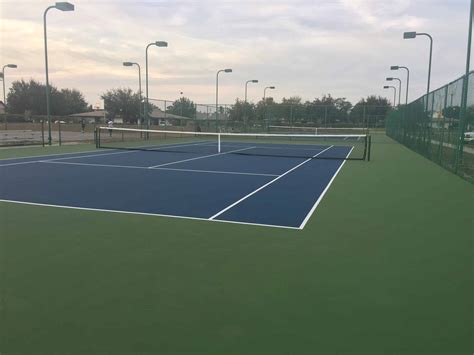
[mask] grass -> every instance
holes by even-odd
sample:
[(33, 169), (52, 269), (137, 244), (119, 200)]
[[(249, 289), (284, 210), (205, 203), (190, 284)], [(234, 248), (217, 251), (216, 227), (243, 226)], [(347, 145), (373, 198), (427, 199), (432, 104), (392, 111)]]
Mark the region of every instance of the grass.
[[(348, 161), (303, 232), (229, 224), (83, 211), (0, 203), (2, 292), (5, 296), (1, 323), (1, 353), (68, 354), (136, 354), (140, 353), (181, 354), (472, 354), (472, 205), (474, 193), (472, 185), (386, 137), (378, 134), (374, 141), (371, 163)], [(0, 150), (1, 158), (80, 150), (91, 150), (91, 146)]]

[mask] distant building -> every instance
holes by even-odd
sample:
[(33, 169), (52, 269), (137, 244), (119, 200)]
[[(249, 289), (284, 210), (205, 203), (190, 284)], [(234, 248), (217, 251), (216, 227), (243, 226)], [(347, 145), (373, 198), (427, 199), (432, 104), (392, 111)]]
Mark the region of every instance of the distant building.
[[(185, 117), (165, 112), (159, 109), (154, 109), (150, 114), (151, 121), (155, 124), (162, 124), (169, 123), (166, 125), (179, 125), (184, 121), (188, 121), (193, 120), (193, 118)], [(79, 119), (84, 119), (88, 123), (95, 123), (97, 124), (106, 122), (106, 116), (107, 112), (104, 109), (94, 110), (95, 111), (73, 114), (69, 115), (69, 117)], [(118, 116), (113, 119), (114, 123), (121, 124), (125, 123), (122, 117)]]
[(81, 113), (73, 114), (69, 115), (69, 117), (86, 120), (87, 123), (105, 123), (105, 119), (106, 111), (104, 110), (96, 110), (94, 111)]

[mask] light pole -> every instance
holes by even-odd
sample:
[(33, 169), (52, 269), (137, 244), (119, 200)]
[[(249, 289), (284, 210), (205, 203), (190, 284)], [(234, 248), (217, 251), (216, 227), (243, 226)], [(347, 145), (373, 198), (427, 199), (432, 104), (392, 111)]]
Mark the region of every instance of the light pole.
[(395, 80), (399, 82), (399, 98), (398, 103), (400, 106), (401, 102), (401, 89), (402, 83), (401, 79), (392, 77), (387, 77), (386, 79), (387, 81), (391, 81)]
[(145, 54), (147, 55), (145, 56), (146, 62), (146, 102), (145, 113), (147, 120), (147, 128), (148, 130), (150, 126), (149, 105), (148, 84), (148, 48), (153, 45), (159, 47), (167, 47), (168, 43), (164, 41), (154, 41), (156, 42), (149, 43), (146, 47)]
[(391, 66), (391, 68), (389, 69), (394, 70), (405, 69), (407, 72), (407, 77), (406, 94), (406, 106), (408, 103), (409, 89), (410, 71), (408, 67), (402, 66)]
[(140, 120), (139, 125), (140, 125), (143, 119), (142, 112), (142, 98), (141, 79), (141, 68), (139, 64), (140, 63), (132, 62), (123, 62), (123, 66), (130, 67), (134, 65), (138, 66), (139, 82), (139, 122)]
[(404, 39), (413, 39), (417, 37), (418, 36), (425, 36), (429, 38), (430, 42), (430, 51), (429, 60), (428, 75), (427, 88), (426, 107), (426, 111), (428, 111), (428, 100), (430, 89), (431, 72), (432, 60), (433, 40), (432, 36), (427, 33), (408, 32), (404, 32)]
[(264, 94), (263, 99), (265, 105), (266, 103), (266, 91), (267, 89), (274, 90), (275, 88), (275, 86), (268, 86), (270, 87), (265, 87), (264, 90)]
[(49, 80), (48, 65), (47, 42), (47, 38), (46, 15), (50, 9), (57, 9), (61, 11), (74, 11), (74, 5), (70, 3), (66, 2), (56, 2), (56, 4), (48, 7), (44, 12), (43, 16), (44, 34), (45, 63), (46, 83), (46, 103), (48, 126), (48, 144), (52, 145), (51, 128), (50, 103), (50, 93)]
[(3, 89), (3, 102), (5, 106), (6, 104), (6, 97), (5, 80), (5, 68), (17, 68), (17, 65), (15, 64), (8, 64), (3, 66), (2, 71)]
[(216, 78), (216, 132), (218, 132), (218, 85), (219, 73), (223, 72), (227, 73), (231, 73), (232, 71), (232, 69), (225, 69), (217, 71)]
[(255, 80), (250, 80), (246, 81), (245, 86), (245, 104), (247, 101), (247, 89), (248, 83), (258, 83), (258, 80), (253, 79)]
[(395, 86), (384, 86), (384, 89), (388, 89), (390, 88), (394, 89), (394, 98), (393, 105), (395, 108), (396, 102), (396, 92), (397, 90)]

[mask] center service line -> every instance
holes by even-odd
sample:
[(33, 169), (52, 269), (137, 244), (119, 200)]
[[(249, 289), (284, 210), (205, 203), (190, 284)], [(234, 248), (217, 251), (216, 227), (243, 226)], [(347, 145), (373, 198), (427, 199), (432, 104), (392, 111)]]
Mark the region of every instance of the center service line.
[(318, 153), (310, 158), (307, 159), (274, 179), (255, 190), (227, 207), (220, 211), (216, 214), (209, 218), (209, 220), (213, 220), (225, 212), (234, 207), (240, 203), (258, 192), (263, 189), (272, 184), (283, 177), (300, 167), (318, 156), (326, 151), (327, 151), (333, 147), (335, 146), (333, 145), (332, 145)]
[(248, 147), (240, 149), (222, 153), (217, 153), (209, 155), (201, 156), (198, 157), (181, 160), (167, 163), (157, 165), (148, 167), (149, 169), (153, 169), (161, 167), (175, 164), (190, 161), (211, 157), (228, 154), (241, 151), (248, 150), (256, 148), (257, 147)]

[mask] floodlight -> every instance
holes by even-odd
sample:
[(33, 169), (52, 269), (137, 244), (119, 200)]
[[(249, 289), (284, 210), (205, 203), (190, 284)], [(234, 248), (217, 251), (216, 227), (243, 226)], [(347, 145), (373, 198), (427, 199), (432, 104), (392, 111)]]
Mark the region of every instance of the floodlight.
[(417, 34), (417, 32), (405, 32), (403, 38), (406, 39), (411, 39), (416, 38)]
[(56, 8), (59, 10), (64, 11), (74, 11), (75, 8), (73, 4), (66, 2), (56, 2), (55, 7)]

